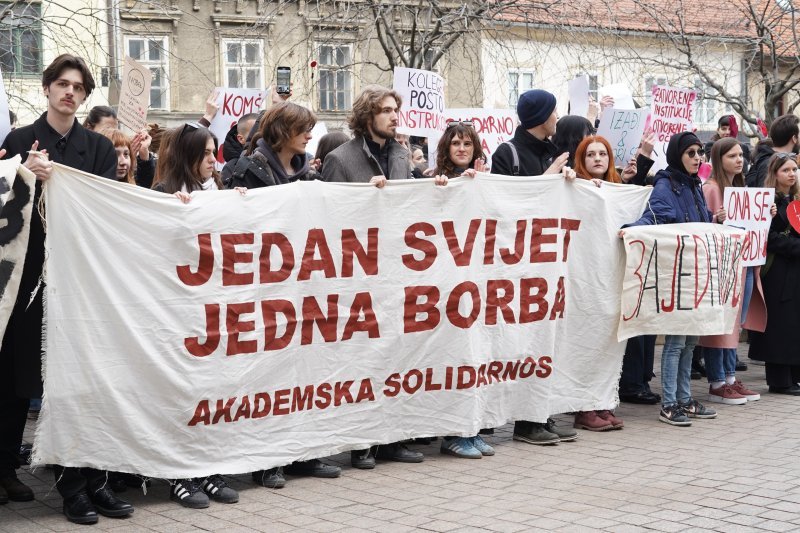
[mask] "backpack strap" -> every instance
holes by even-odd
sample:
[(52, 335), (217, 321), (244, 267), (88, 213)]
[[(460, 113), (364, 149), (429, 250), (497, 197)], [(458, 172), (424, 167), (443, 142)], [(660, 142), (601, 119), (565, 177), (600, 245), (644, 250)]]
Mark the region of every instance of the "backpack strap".
[(512, 140), (504, 142), (510, 148), (512, 156), (512, 176), (519, 176), (520, 168), (520, 162), (518, 152)]

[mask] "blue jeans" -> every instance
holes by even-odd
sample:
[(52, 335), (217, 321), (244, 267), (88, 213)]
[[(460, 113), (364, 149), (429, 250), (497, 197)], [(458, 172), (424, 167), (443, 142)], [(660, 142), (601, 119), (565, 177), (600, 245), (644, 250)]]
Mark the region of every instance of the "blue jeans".
[(662, 406), (671, 407), (678, 403), (688, 403), (691, 399), (690, 381), (691, 377), (691, 367), (693, 351), (699, 339), (698, 336), (666, 335), (661, 360), (661, 369), (662, 391), (663, 395)]
[(746, 267), (745, 282), (743, 294), (743, 298), (741, 316), (741, 324), (744, 324), (751, 299), (754, 286), (754, 267)]
[(725, 381), (727, 376), (734, 376), (736, 372), (736, 368), (737, 353), (736, 349), (710, 348), (703, 348), (703, 353), (708, 383)]

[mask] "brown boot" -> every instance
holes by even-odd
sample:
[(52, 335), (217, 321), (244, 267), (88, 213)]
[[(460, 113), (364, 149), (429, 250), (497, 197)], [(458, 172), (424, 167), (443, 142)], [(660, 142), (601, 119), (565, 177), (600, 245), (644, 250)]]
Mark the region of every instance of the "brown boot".
[(580, 412), (576, 413), (573, 427), (579, 429), (584, 429), (592, 431), (605, 431), (615, 429), (612, 423), (598, 416), (597, 411), (588, 411), (586, 412)]
[(623, 420), (619, 418), (614, 415), (613, 411), (609, 410), (599, 410), (601, 411), (596, 411), (597, 415), (601, 418), (612, 424), (613, 429), (621, 429), (625, 426)]

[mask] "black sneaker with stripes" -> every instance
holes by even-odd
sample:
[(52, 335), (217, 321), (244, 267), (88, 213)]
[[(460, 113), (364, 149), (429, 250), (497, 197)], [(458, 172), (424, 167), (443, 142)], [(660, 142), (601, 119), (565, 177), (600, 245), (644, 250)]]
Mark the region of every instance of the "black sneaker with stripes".
[(210, 502), (208, 496), (201, 489), (199, 482), (194, 479), (179, 479), (174, 481), (171, 487), (170, 499), (179, 503), (183, 506), (189, 508), (200, 509), (209, 507)]
[(202, 488), (209, 498), (221, 503), (237, 503), (239, 499), (238, 492), (229, 486), (221, 475), (212, 475), (205, 479), (202, 484)]

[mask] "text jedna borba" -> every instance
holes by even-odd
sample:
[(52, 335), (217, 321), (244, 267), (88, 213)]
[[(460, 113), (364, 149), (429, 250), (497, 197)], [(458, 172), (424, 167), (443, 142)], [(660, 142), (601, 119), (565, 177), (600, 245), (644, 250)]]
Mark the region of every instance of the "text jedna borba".
[[(198, 318), (204, 317), (203, 334), (183, 338), (184, 349), (192, 356), (205, 357), (217, 353), (229, 356), (274, 351), (294, 345), (348, 341), (356, 336), (379, 338), (384, 320), (401, 321), (403, 335), (429, 331), (446, 324), (466, 330), (477, 322), (492, 327), (500, 322), (521, 324), (564, 318), (567, 285), (562, 275), (553, 280), (543, 276), (502, 278), (502, 266), (524, 262), (533, 265), (568, 261), (571, 237), (580, 229), (580, 220), (565, 218), (536, 218), (509, 222), (490, 219), (472, 219), (467, 227), (457, 228), (453, 221), (412, 223), (401, 236), (406, 250), (392, 250), (390, 257), (379, 258), (380, 228), (329, 230), (315, 228), (307, 230), (300, 238), (277, 232), (251, 233), (204, 233), (196, 236), (196, 248), (190, 261), (176, 265), (175, 274), (188, 291), (217, 283), (223, 287), (277, 285), (297, 293), (311, 280), (353, 279), (353, 287), (360, 288), (362, 279), (380, 276), (380, 265), (395, 260), (407, 272), (426, 272), (438, 261), (452, 261), (450, 267), (463, 268), (479, 265), (492, 271), (479, 282), (464, 280), (457, 283), (403, 286), (403, 316), (382, 317), (376, 311), (372, 293), (356, 289), (350, 294), (311, 295), (286, 299), (279, 298), (256, 301), (206, 303)], [(511, 243), (506, 248), (498, 243)]]

